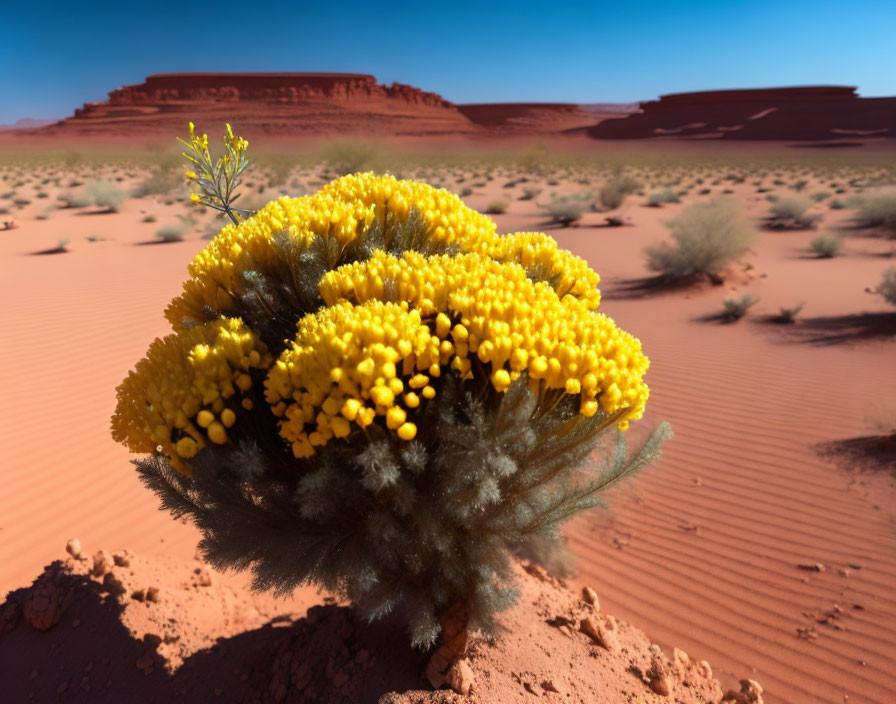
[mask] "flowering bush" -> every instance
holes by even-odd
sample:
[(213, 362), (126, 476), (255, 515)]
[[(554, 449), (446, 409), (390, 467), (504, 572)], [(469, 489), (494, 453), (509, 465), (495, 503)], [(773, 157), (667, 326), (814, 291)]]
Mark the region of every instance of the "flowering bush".
[(112, 435), (133, 451), (152, 455), (136, 462), (143, 479), (176, 516), (191, 516), (205, 536), (199, 545), (213, 565), (254, 569), (256, 586), (285, 592), (308, 580), (349, 598), (373, 619), (397, 608), (406, 616), (414, 644), (428, 647), (442, 637), (438, 671), (462, 654), (468, 627), (492, 628), (494, 613), (514, 601), (507, 570), (510, 553), (547, 556), (562, 543), (556, 527), (576, 512), (599, 502), (595, 493), (648, 463), (670, 431), (664, 424), (633, 457), (627, 457), (622, 433), (603, 463), (582, 468), (603, 430), (623, 430), (643, 413), (648, 394), (643, 378), (649, 364), (639, 342), (599, 311), (598, 276), (587, 264), (539, 232), (497, 236), (494, 223), (448, 192), (420, 183), (366, 173), (339, 178), (308, 197), (278, 199), (243, 221), (234, 217), (193, 261), (182, 292), (165, 311), (175, 333), (155, 342), (119, 388)]

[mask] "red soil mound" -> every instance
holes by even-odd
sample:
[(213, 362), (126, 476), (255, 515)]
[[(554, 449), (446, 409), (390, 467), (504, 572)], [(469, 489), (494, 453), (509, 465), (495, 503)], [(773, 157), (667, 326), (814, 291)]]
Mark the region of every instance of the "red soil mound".
[(528, 701), (535, 695), (549, 701), (604, 703), (630, 702), (731, 703), (761, 702), (761, 687), (744, 680), (742, 693), (724, 695), (707, 662), (694, 663), (678, 648), (668, 657), (638, 629), (601, 612), (595, 594), (586, 589), (581, 600), (536, 566), (525, 563), (514, 571), (522, 591), (518, 606), (501, 616), (502, 633), (496, 638), (475, 637), (453, 686), (468, 693), (464, 698), (454, 691), (432, 691), (423, 677), (425, 656), (410, 649), (400, 624), (388, 620), (367, 625), (351, 608), (326, 599), (312, 606), (280, 601), (248, 591), (242, 578), (209, 572), (200, 562), (149, 562), (125, 551), (112, 556), (101, 550), (88, 558), (77, 541), (70, 541), (68, 557), (51, 563), (30, 588), (12, 591), (0, 608), (0, 659), (4, 664), (4, 694), (9, 700), (127, 702), (172, 701), (182, 696), (194, 701), (251, 702), (378, 702), (398, 704), (469, 701), (495, 704)]
[(860, 98), (852, 87), (828, 86), (811, 86), (787, 88), (716, 91), (664, 95), (659, 100), (641, 103), (641, 112), (619, 119), (604, 120), (587, 131), (590, 137), (604, 139), (632, 139), (662, 136), (762, 140), (833, 140), (851, 137), (896, 137), (896, 98)]

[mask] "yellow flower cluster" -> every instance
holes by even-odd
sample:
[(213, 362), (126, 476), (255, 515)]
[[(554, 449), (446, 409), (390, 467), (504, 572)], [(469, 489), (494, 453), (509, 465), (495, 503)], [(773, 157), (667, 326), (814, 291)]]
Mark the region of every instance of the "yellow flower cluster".
[(617, 328), (609, 317), (593, 312), (590, 301), (568, 296), (561, 297), (547, 282), (533, 282), (520, 264), (500, 262), (475, 253), (426, 257), (417, 252), (407, 252), (400, 258), (378, 251), (369, 261), (347, 264), (325, 275), (319, 287), (327, 307), (303, 319), (295, 344), (283, 354), (268, 379), (266, 397), (282, 420), (280, 433), (293, 444), (295, 456), (312, 455), (314, 446), (348, 434), (350, 420), (364, 427), (377, 415), (385, 415), (388, 427), (400, 430), (399, 437), (414, 437), (415, 430), (406, 425), (407, 410), (420, 405), (416, 390), (422, 385), (428, 399), (436, 395), (428, 376), (439, 376), (445, 364), (464, 378), (471, 376), (473, 355), (485, 366), (494, 389), (502, 392), (524, 372), (528, 372), (530, 389), (541, 397), (549, 388), (580, 397), (580, 413), (590, 417), (600, 409), (609, 413), (623, 411), (620, 427), (641, 416), (649, 392), (642, 379), (649, 363), (637, 339)]
[(248, 141), (234, 134), (229, 123), (225, 125), (225, 142), (231, 150), (238, 153), (244, 151), (248, 148)]
[(158, 339), (150, 346), (146, 356), (117, 388), (118, 405), (112, 420), (112, 434), (116, 440), (125, 443), (133, 452), (153, 452), (159, 445), (169, 457), (190, 458), (209, 441), (220, 445), (228, 441), (227, 429), (233, 426), (240, 408), (251, 411), (252, 401), (243, 395), (252, 387), (250, 368), (268, 369), (274, 361), (264, 345), (238, 318), (223, 318), (178, 334)]
[(324, 308), (300, 321), (296, 339), (271, 368), (265, 384), (265, 398), (280, 421), (281, 435), (291, 444), (295, 457), (307, 457), (314, 453), (314, 446), (322, 445), (334, 437), (341, 438), (350, 435), (352, 422), (364, 429), (379, 415), (384, 416), (387, 426), (405, 441), (416, 435), (416, 426), (407, 420), (407, 410), (419, 406), (421, 396), (432, 399), (434, 391), (426, 374), (437, 377), (450, 352), (421, 320), (420, 312), (410, 309), (407, 303), (390, 303), (372, 300), (358, 306), (345, 302)]
[[(420, 214), (430, 239), (447, 244), (457, 243), (464, 252), (482, 248), (495, 237), (495, 223), (488, 218), (466, 207), (458, 196), (422, 183), (398, 180), (390, 176), (378, 176), (368, 173), (348, 176), (335, 180), (314, 195), (297, 198), (284, 197), (269, 204), (252, 217), (236, 225), (227, 225), (194, 259), (189, 268), (191, 278), (185, 283), (183, 294), (172, 302), (165, 315), (177, 331), (205, 319), (202, 312), (206, 306), (228, 313), (232, 311), (232, 298), (244, 289), (242, 273), (251, 269), (264, 274), (271, 271), (279, 254), (273, 238), (282, 232), (287, 232), (295, 255), (304, 250), (318, 237), (335, 238), (341, 250), (369, 228), (374, 220), (406, 223), (412, 210)], [(332, 268), (340, 263), (338, 258), (328, 266)]]
[(572, 254), (566, 250), (559, 249), (555, 240), (546, 234), (527, 232), (495, 237), (484, 249), (485, 254), (500, 261), (515, 261), (522, 265), (532, 279), (550, 282), (559, 296), (571, 295), (586, 302), (590, 309), (595, 310), (600, 304), (599, 276), (588, 264), (585, 260)]

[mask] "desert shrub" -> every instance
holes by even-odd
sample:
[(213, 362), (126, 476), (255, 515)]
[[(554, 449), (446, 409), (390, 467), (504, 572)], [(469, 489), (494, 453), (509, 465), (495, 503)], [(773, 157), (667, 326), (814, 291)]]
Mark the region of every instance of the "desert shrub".
[(536, 198), (542, 192), (542, 188), (537, 186), (528, 186), (523, 189), (523, 194), (519, 198), (519, 200), (532, 200)]
[(756, 232), (743, 218), (734, 199), (715, 198), (688, 206), (675, 218), (667, 223), (675, 244), (663, 242), (650, 246), (645, 250), (648, 268), (670, 278), (679, 278), (699, 274), (715, 276), (747, 252), (756, 239)]
[[(175, 333), (156, 341), (118, 388), (112, 437), (145, 456), (135, 462), (142, 479), (177, 517), (191, 517), (203, 535), (199, 549), (214, 566), (254, 570), (254, 586), (283, 593), (310, 582), (353, 602), (371, 620), (395, 611), (406, 619), (412, 643), (421, 648), (439, 644), (427, 676), (438, 687), (448, 666), (464, 654), (468, 629), (495, 630), (495, 614), (515, 601), (509, 561), (514, 554), (544, 555), (562, 548), (561, 523), (599, 500), (597, 492), (636, 471), (657, 454), (669, 427), (661, 426), (634, 457), (627, 457), (622, 430), (642, 413), (648, 392), (642, 378), (647, 365), (638, 340), (595, 313), (597, 274), (544, 235), (496, 235), (493, 221), (423, 184), (364, 174), (336, 180), (319, 196), (267, 206), (250, 223), (256, 249), (251, 252), (214, 239), (194, 263), (182, 294), (165, 311)], [(386, 198), (398, 196), (409, 208), (384, 208)], [(382, 213), (359, 226), (356, 212)], [(302, 243), (287, 234), (293, 229), (309, 233)], [(595, 449), (602, 460), (594, 466), (585, 463)], [(220, 296), (221, 276), (227, 276), (228, 296)], [(613, 366), (613, 380), (595, 372)]]
[(635, 178), (620, 173), (616, 174), (599, 189), (597, 196), (597, 202), (600, 210), (613, 210), (619, 208), (623, 203), (627, 195), (638, 192), (642, 186)]
[(322, 157), (336, 175), (344, 175), (363, 171), (371, 167), (376, 161), (380, 152), (373, 142), (363, 141), (352, 139), (340, 139), (332, 142), (324, 148)]
[(738, 320), (744, 316), (749, 308), (756, 304), (760, 300), (751, 293), (747, 293), (736, 299), (725, 299), (723, 302), (723, 317), (728, 320)]
[(653, 193), (648, 197), (648, 205), (652, 207), (659, 207), (665, 203), (678, 203), (680, 199), (676, 193), (670, 189), (667, 188)]
[(487, 205), (486, 209), (486, 213), (491, 214), (502, 214), (506, 213), (508, 206), (506, 202), (502, 201), (492, 201)]
[(810, 242), (810, 247), (814, 253), (823, 258), (831, 258), (837, 256), (842, 251), (843, 242), (841, 238), (829, 233), (823, 233), (814, 238)]
[(774, 322), (781, 324), (791, 324), (795, 323), (796, 317), (802, 310), (804, 306), (804, 302), (801, 302), (792, 307), (781, 307), (778, 315), (773, 318)]
[(553, 198), (544, 206), (552, 222), (558, 223), (564, 226), (568, 226), (579, 220), (588, 208), (588, 203), (587, 199), (576, 195), (567, 195)]
[(884, 271), (882, 281), (875, 290), (888, 302), (896, 306), (896, 267), (890, 267)]
[(109, 182), (99, 181), (95, 181), (88, 184), (85, 189), (85, 195), (89, 202), (96, 206), (107, 210), (113, 212), (117, 211), (119, 207), (128, 197), (125, 192)]
[(185, 228), (181, 226), (171, 225), (167, 225), (156, 231), (155, 236), (164, 242), (174, 242), (183, 240), (185, 232)]
[(466, 197), (472, 194), (473, 193), (473, 189), (471, 187), (467, 186), (461, 190), (460, 195), (462, 197)]
[(896, 237), (896, 189), (882, 189), (875, 191), (869, 192), (857, 197), (856, 202), (858, 209), (855, 217), (860, 226), (880, 228), (888, 237)]
[(772, 206), (766, 219), (768, 227), (776, 229), (811, 229), (821, 220), (821, 215), (807, 212), (811, 205), (809, 201), (792, 198), (777, 200)]
[(156, 222), (157, 219), (155, 215), (149, 214), (145, 216), (140, 220), (144, 223), (152, 223)]
[(846, 208), (846, 204), (842, 200), (836, 199), (832, 199), (828, 204), (830, 209), (837, 210)]
[(171, 168), (167, 169), (159, 167), (152, 170), (150, 174), (144, 179), (134, 188), (133, 193), (134, 197), (143, 197), (153, 195), (166, 195), (183, 183), (183, 176), (175, 170)]
[(795, 191), (800, 192), (808, 185), (808, 181), (804, 180), (799, 180), (792, 183), (792, 187)]
[(830, 192), (822, 191), (812, 194), (811, 199), (815, 202), (821, 202), (831, 196)]

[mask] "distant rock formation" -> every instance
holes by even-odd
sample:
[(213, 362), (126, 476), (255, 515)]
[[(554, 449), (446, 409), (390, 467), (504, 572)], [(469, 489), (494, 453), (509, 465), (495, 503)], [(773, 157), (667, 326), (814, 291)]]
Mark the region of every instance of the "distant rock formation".
[(402, 84), (380, 85), (372, 75), (340, 73), (178, 73), (150, 75), (142, 84), (123, 87), (110, 92), (108, 101), (88, 103), (76, 110), (74, 116), (44, 129), (46, 134), (63, 133), (106, 135), (181, 131), (186, 122), (192, 120), (205, 131), (217, 123), (230, 122), (246, 136), (319, 134), (323, 133), (420, 134), (467, 133), (479, 130), (453, 104), (436, 94)]
[(568, 130), (591, 126), (595, 123), (596, 115), (583, 109), (580, 105), (569, 103), (485, 103), (483, 104), (462, 104), (457, 106), (461, 113), (478, 125), (493, 131), (536, 133), (562, 132)]
[(600, 139), (636, 139), (656, 137), (757, 140), (834, 140), (847, 138), (896, 137), (896, 98), (859, 98), (854, 87), (836, 86), (809, 86), (803, 87), (697, 92), (663, 95), (659, 100), (642, 103), (640, 112), (617, 119), (606, 119), (586, 130), (589, 136)]

